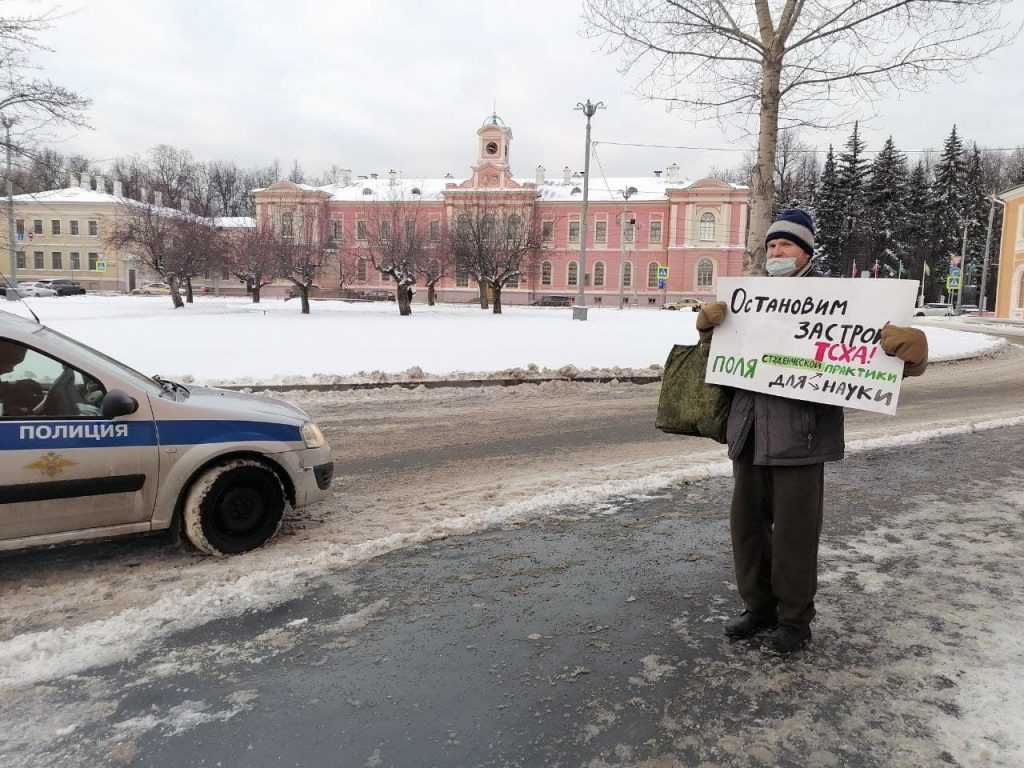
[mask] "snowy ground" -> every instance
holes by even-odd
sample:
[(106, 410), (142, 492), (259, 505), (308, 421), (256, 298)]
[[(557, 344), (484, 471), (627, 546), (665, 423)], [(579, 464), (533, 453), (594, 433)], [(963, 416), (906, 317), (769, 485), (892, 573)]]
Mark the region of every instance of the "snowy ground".
[[(27, 300), (43, 322), (143, 372), (199, 383), (279, 384), (417, 380), (427, 378), (484, 378), (498, 374), (521, 376), (573, 367), (578, 370), (597, 369), (615, 373), (644, 372), (662, 364), (672, 344), (696, 342), (695, 312), (591, 308), (586, 322), (572, 321), (570, 309), (508, 306), (500, 316), (473, 305), (414, 305), (414, 315), (400, 318), (395, 303), (313, 302), (311, 315), (301, 315), (298, 301), (265, 300), (258, 306), (243, 298), (196, 297), (196, 304), (174, 311), (168, 297), (90, 296)], [(956, 359), (992, 350), (1003, 341), (956, 330), (931, 320), (925, 325), (933, 361)], [(27, 315), (24, 304), (0, 302), (0, 310)]]
[[(24, 710), (19, 726), (0, 739), (0, 766), (5, 739), (9, 757), (63, 727), (105, 715), (99, 711), (60, 712), (50, 683), (123, 659), (175, 632), (282, 602), (302, 592), (311, 580), (410, 545), (544, 515), (560, 504), (602, 505), (610, 498), (643, 496), (682, 483), (730, 473), (720, 446), (697, 440), (685, 451), (642, 453), (634, 445), (618, 451), (602, 446), (588, 453), (585, 467), (572, 455), (559, 464), (546, 457), (517, 456), (515, 465), (499, 476), (490, 465), (486, 493), (469, 461), (447, 478), (433, 478), (438, 492), (418, 495), (426, 478), (412, 476), (345, 486), (345, 494), (308, 511), (272, 546), (239, 558), (215, 560), (135, 543), (95, 561), (76, 560), (74, 554), (25, 565), (4, 583), (0, 609), (0, 695)], [(413, 317), (400, 318), (394, 305), (314, 302), (312, 316), (301, 316), (297, 302), (268, 301), (256, 308), (246, 301), (203, 297), (193, 306), (174, 312), (167, 298), (86, 296), (30, 301), (43, 321), (143, 371), (209, 383), (284, 383), (414, 379), (423, 375), (476, 377), (514, 368), (643, 370), (660, 365), (671, 344), (695, 341), (693, 312), (593, 309), (587, 322), (571, 322), (569, 310), (510, 307), (499, 317), (469, 306), (416, 307)], [(640, 387), (557, 382), (490, 393), (452, 390), (292, 394), (288, 398), (328, 422), (332, 444), (340, 434), (422, 442), (427, 451), (435, 437), (425, 428), (410, 430), (406, 420), (380, 417), (410, 404), (419, 410), (424, 426), (484, 407), (494, 418), (478, 427), (487, 438), (515, 412), (520, 419), (553, 420), (586, 407), (629, 401)], [(954, 427), (938, 412), (905, 424), (872, 420), (847, 430), (851, 453), (1024, 422), (1024, 407), (1010, 403), (1005, 411), (968, 414)], [(946, 319), (925, 320), (933, 361), (989, 354), (1007, 342), (958, 329), (979, 326)], [(937, 368), (910, 386), (957, 378), (956, 365)], [(476, 435), (462, 425), (457, 438), (469, 446)], [(1003, 511), (1019, 509), (1019, 496), (1009, 497)], [(372, 425), (359, 423), (369, 410), (379, 415)], [(366, 450), (359, 439), (346, 443), (346, 450)], [(2, 304), (0, 310), (25, 312), (21, 304)], [(991, 325), (1006, 334), (1013, 326)]]

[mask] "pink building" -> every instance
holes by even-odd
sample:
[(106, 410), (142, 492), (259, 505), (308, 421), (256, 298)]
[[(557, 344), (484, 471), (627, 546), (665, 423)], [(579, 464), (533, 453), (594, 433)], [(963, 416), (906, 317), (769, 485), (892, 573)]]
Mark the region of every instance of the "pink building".
[[(748, 216), (749, 188), (714, 179), (686, 180), (675, 164), (650, 176), (622, 178), (592, 177), (589, 189), (585, 290), (588, 305), (616, 306), (620, 302), (650, 306), (688, 296), (713, 297), (718, 277), (741, 275)], [(441, 231), (467, 207), (487, 198), (488, 203), (530, 205), (543, 233), (544, 249), (537, 266), (516, 285), (507, 286), (502, 293), (503, 303), (529, 304), (547, 295), (576, 295), (578, 290), (583, 177), (567, 167), (554, 179), (546, 178), (544, 167), (537, 168), (533, 179), (514, 178), (509, 162), (512, 131), (494, 114), (477, 131), (477, 158), (467, 179), (402, 179), (394, 170), (382, 178), (375, 174), (354, 177), (346, 170), (338, 184), (316, 187), (280, 182), (254, 192), (258, 221), (278, 226), (298, 220), (323, 222), (322, 230), (336, 242), (357, 245), (367, 234), (372, 206), (395, 200), (415, 202), (416, 214), (406, 224), (421, 228), (441, 247)], [(467, 301), (477, 294), (476, 284), (458, 273), (437, 284), (439, 301)], [(353, 287), (388, 287), (388, 282), (366, 264), (359, 264), (346, 285)], [(668, 277), (659, 284), (659, 269), (668, 267)], [(333, 288), (327, 275), (320, 285)]]

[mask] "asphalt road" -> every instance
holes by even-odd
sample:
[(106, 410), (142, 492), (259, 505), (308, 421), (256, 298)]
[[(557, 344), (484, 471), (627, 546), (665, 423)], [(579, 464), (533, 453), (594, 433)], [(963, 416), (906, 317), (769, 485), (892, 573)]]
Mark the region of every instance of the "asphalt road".
[[(658, 766), (1016, 766), (1018, 741), (972, 709), (972, 670), (996, 664), (984, 638), (998, 606), (1020, 605), (1021, 506), (1022, 469), (1005, 461), (1024, 442), (1024, 427), (1012, 427), (853, 456), (827, 470), (827, 509), (818, 620), (812, 645), (789, 661), (770, 659), (751, 642), (729, 643), (721, 635), (721, 622), (738, 606), (732, 586), (726, 515), (731, 481), (723, 478), (678, 487), (656, 497), (613, 500), (598, 507), (567, 505), (531, 522), (407, 549), (311, 582), (304, 596), (268, 611), (183, 632), (128, 662), (55, 684), (66, 706), (84, 708), (98, 689), (122, 692), (109, 713), (55, 738), (30, 764), (166, 766)], [(971, 743), (985, 745), (984, 762), (974, 762)], [(999, 671), (1019, 677), (1020, 659)], [(1009, 730), (1021, 722), (1011, 703)]]

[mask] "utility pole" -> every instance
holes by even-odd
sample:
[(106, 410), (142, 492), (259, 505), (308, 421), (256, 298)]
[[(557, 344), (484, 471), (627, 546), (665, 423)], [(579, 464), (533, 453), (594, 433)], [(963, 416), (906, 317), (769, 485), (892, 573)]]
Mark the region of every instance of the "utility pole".
[(1005, 206), (1005, 202), (994, 195), (990, 196), (990, 210), (988, 218), (988, 225), (980, 288), (979, 305), (979, 310), (983, 312), (987, 311), (987, 300), (986, 291), (990, 254), (990, 249), (993, 229), (995, 205), (997, 204)]
[(17, 263), (14, 218), (13, 195), (12, 159), (10, 131), (15, 119), (6, 115), (1, 115), (0, 122), (5, 130), (6, 160), (5, 172), (7, 201), (8, 249), (10, 260), (10, 272), (8, 278), (10, 288), (6, 292), (6, 298), (10, 301), (16, 301), (18, 297)]
[(951, 301), (949, 303), (954, 305), (954, 315), (959, 315), (960, 309), (962, 302), (963, 285), (966, 278), (966, 258), (967, 236), (968, 230), (971, 223), (969, 220), (964, 222), (964, 227), (960, 263), (960, 286), (957, 290), (957, 295), (955, 303)]
[(587, 317), (587, 311), (585, 299), (586, 265), (586, 249), (588, 229), (587, 224), (587, 217), (589, 186), (589, 171), (591, 148), (591, 119), (598, 109), (604, 109), (603, 101), (593, 104), (589, 99), (584, 103), (578, 103), (574, 109), (582, 111), (586, 117), (585, 159), (583, 192), (580, 234), (581, 239), (578, 278), (578, 291), (576, 303), (573, 309), (573, 320), (585, 321)]
[(628, 208), (628, 199), (638, 191), (635, 187), (630, 186), (620, 192), (624, 199), (624, 204), (620, 219), (620, 242), (619, 309), (623, 309), (624, 299), (624, 280), (626, 269), (626, 235)]

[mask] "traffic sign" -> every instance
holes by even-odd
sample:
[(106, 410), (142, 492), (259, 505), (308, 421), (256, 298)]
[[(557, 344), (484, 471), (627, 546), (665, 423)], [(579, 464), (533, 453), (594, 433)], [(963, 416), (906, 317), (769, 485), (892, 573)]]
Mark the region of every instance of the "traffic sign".
[(96, 263), (95, 271), (100, 272), (105, 272), (107, 268), (107, 262), (104, 260), (98, 260)]
[(953, 266), (949, 268), (948, 274), (950, 277), (954, 277), (959, 278), (962, 274), (961, 267)]
[(667, 283), (664, 279), (659, 279), (658, 282), (658, 289), (661, 290), (665, 290), (667, 287)]
[(666, 266), (662, 266), (658, 265), (657, 276), (659, 280), (663, 280), (669, 278), (669, 268)]
[(946, 286), (947, 290), (959, 290), (961, 286), (961, 278), (958, 276), (949, 276), (946, 280)]

